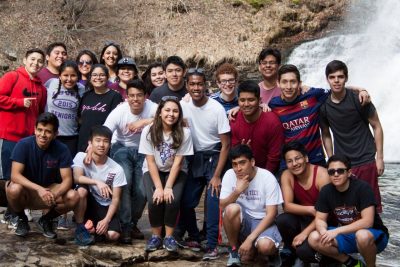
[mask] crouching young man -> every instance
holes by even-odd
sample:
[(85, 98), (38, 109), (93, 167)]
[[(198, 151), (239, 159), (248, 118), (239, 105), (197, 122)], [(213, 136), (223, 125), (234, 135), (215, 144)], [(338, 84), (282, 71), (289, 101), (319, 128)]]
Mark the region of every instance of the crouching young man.
[[(363, 257), (367, 267), (375, 267), (376, 255), (386, 248), (389, 236), (388, 229), (384, 226), (382, 221), (376, 210), (376, 201), (371, 187), (365, 182), (359, 179), (353, 179), (351, 172), (351, 165), (349, 159), (344, 156), (333, 155), (328, 161), (328, 174), (330, 177), (331, 183), (323, 187), (319, 195), (316, 205), (316, 231), (312, 232), (308, 239), (310, 246), (322, 254), (336, 259), (346, 266), (365, 266), (363, 262), (348, 255), (359, 252)], [(339, 222), (339, 227), (332, 227), (327, 225), (327, 219), (330, 214)]]
[(29, 232), (30, 228), (27, 217), (24, 212), (24, 209), (44, 209), (49, 211), (39, 219), (37, 226), (43, 235), (49, 238), (56, 238), (57, 234), (53, 230), (53, 219), (73, 209), (77, 205), (79, 198), (78, 193), (71, 189), (72, 185), (72, 174), (71, 170), (72, 160), (69, 150), (64, 144), (55, 139), (58, 132), (59, 122), (56, 116), (52, 113), (44, 112), (37, 118), (35, 126), (34, 135), (21, 139), (16, 145), (11, 156), (12, 163), (11, 180), (6, 186), (6, 191), (8, 203), (13, 212), (18, 216), (17, 228), (15, 234), (22, 237), (26, 236)]
[(228, 170), (223, 177), (220, 199), (220, 207), (224, 209), (223, 222), (230, 247), (230, 253), (227, 266), (240, 266), (241, 260), (245, 261), (249, 261), (253, 259), (256, 251), (261, 255), (276, 255), (281, 239), (278, 229), (274, 222), (278, 212), (278, 205), (283, 202), (282, 193), (276, 179), (269, 171), (255, 166), (255, 161), (251, 149), (246, 145), (238, 145), (231, 150), (230, 155), (233, 169)]
[(75, 183), (80, 186), (77, 190), (80, 198), (79, 203), (75, 211), (75, 217), (77, 225), (75, 242), (79, 245), (88, 245), (93, 243), (93, 239), (84, 225), (84, 219), (91, 220), (93, 224), (92, 232), (99, 236), (104, 236), (107, 240), (114, 241), (118, 240), (120, 235), (121, 229), (117, 212), (119, 205), (122, 187), (127, 184), (124, 172), (121, 166), (107, 156), (111, 143), (112, 131), (105, 126), (98, 126), (92, 127), (88, 144), (92, 146), (92, 162), (88, 165), (83, 164), (87, 153), (79, 152), (74, 159), (73, 170)]

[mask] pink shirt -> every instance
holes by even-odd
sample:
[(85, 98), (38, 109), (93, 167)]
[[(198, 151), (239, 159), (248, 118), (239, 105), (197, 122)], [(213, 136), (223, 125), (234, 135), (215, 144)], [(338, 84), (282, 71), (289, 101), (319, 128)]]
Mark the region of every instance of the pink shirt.
[(281, 94), (281, 89), (277, 86), (271, 89), (266, 89), (264, 85), (263, 81), (262, 81), (258, 84), (260, 88), (260, 96), (263, 104), (264, 103), (268, 105), (268, 104), (273, 97), (282, 95)]

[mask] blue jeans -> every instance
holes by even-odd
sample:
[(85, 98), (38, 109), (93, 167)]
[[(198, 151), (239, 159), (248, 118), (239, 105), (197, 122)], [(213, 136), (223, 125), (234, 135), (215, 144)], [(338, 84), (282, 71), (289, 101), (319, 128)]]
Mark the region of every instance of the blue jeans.
[(0, 163), (1, 161), (0, 170), (0, 179), (9, 180), (10, 180), (11, 176), (11, 167), (12, 163), (11, 156), (13, 150), (17, 142), (9, 141), (4, 139), (0, 139)]
[(138, 153), (138, 149), (131, 147), (126, 147), (118, 142), (112, 145), (110, 154), (113, 160), (117, 162), (123, 169), (126, 177), (127, 183), (122, 189), (119, 212), (120, 219), (123, 230), (129, 228), (136, 224), (142, 215), (146, 202), (144, 186), (142, 178), (143, 175), (142, 170), (144, 156)]
[[(203, 176), (199, 177), (193, 177), (192, 168), (191, 169), (192, 164), (189, 165), (189, 173), (183, 193), (181, 203), (181, 212), (177, 231), (181, 236), (187, 231), (191, 239), (198, 240), (199, 238), (199, 230), (197, 226), (196, 214), (195, 209), (198, 205), (205, 186), (207, 186), (213, 176), (217, 163), (218, 163), (219, 153), (212, 156), (204, 156), (202, 168), (203, 170)], [(207, 205), (206, 214), (206, 230), (208, 246), (209, 248), (214, 249), (217, 245), (220, 233), (219, 224), (220, 220), (219, 201), (219, 196), (215, 195), (211, 196), (211, 188), (207, 190), (206, 207)]]

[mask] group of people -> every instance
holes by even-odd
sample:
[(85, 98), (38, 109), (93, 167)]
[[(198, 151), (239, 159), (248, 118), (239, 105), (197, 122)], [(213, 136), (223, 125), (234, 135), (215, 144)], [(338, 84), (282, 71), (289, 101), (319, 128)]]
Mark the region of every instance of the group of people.
[[(203, 260), (216, 260), (223, 226), (229, 242), (229, 256), (227, 266), (238, 266), (256, 257), (282, 258), (282, 266), (292, 266), (298, 258), (306, 263), (333, 264), (352, 266), (375, 266), (376, 254), (385, 249), (390, 234), (378, 215), (383, 211), (377, 178), (384, 173), (383, 148), (383, 133), (377, 112), (366, 89), (346, 86), (349, 70), (343, 62), (334, 60), (327, 65), (325, 74), (331, 89), (323, 89), (302, 85), (299, 71), (295, 65), (281, 64), (281, 55), (278, 49), (266, 48), (258, 56), (258, 66), (263, 79), (260, 83), (248, 80), (239, 82), (238, 70), (229, 62), (216, 67), (215, 78), (219, 91), (211, 94), (206, 87), (207, 77), (203, 68), (188, 68), (179, 56), (169, 56), (164, 63), (151, 63), (139, 79), (139, 68), (132, 58), (123, 56), (119, 44), (107, 42), (98, 58), (89, 50), (80, 51), (75, 61), (69, 60), (65, 43), (51, 43), (45, 53), (38, 49), (27, 50), (21, 67), (4, 75), (0, 80), (0, 126), (1, 170), (0, 199), (7, 208), (4, 217), (17, 236), (26, 237), (29, 232), (29, 209), (43, 210), (37, 226), (47, 238), (57, 237), (52, 221), (60, 216), (58, 229), (68, 228), (66, 213), (72, 210), (75, 223), (75, 242), (79, 245), (89, 245), (102, 240), (118, 241), (130, 245), (133, 239), (144, 239), (144, 235), (137, 226), (147, 202), (151, 234), (145, 249), (149, 252), (164, 248), (173, 253), (180, 247), (198, 251), (205, 249)], [(199, 204), (205, 187), (203, 231), (198, 228), (195, 209)], [(361, 260), (349, 255), (358, 252), (363, 256)], [(278, 205), (283, 205), (283, 213), (278, 214)]]

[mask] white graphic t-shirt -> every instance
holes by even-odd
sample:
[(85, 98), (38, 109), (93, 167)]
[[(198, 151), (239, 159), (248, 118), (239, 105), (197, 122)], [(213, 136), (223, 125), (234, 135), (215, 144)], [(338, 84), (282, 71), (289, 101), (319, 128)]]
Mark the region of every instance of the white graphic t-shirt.
[[(266, 206), (277, 205), (283, 203), (283, 199), (280, 187), (274, 175), (265, 169), (257, 168), (256, 175), (250, 182), (249, 187), (245, 191), (241, 193), (236, 202), (241, 205), (244, 211), (252, 217), (256, 219), (261, 219), (265, 217), (266, 213)], [(226, 198), (235, 190), (237, 178), (232, 168), (225, 173), (225, 174), (222, 180), (222, 185), (220, 199)]]

